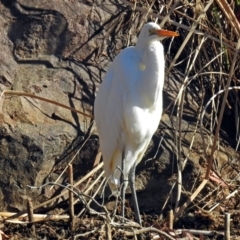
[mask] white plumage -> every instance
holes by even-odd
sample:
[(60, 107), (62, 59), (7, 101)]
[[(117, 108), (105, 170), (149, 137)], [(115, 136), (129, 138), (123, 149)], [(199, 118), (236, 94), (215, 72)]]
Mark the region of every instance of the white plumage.
[[(119, 53), (110, 66), (100, 87), (95, 100), (94, 109), (95, 120), (100, 141), (100, 148), (103, 157), (105, 174), (109, 181), (109, 186), (115, 195), (118, 188), (119, 190), (121, 171), (116, 168), (122, 168), (122, 160), (124, 167), (123, 172), (125, 180), (134, 180), (134, 176), (129, 175), (132, 169), (132, 175), (134, 175), (136, 165), (140, 162), (145, 152), (152, 137), (158, 126), (162, 113), (162, 93), (164, 81), (164, 72), (165, 64), (163, 47), (159, 40), (169, 36), (178, 36), (178, 33), (163, 30), (155, 23), (148, 23), (144, 25), (138, 38), (136, 46), (126, 48)], [(124, 195), (128, 181), (124, 181)], [(140, 216), (138, 216), (138, 221), (140, 224)]]

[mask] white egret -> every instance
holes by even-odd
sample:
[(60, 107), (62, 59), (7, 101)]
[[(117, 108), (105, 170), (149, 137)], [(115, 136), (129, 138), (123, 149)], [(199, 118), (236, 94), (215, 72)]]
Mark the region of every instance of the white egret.
[(178, 33), (161, 29), (156, 23), (151, 22), (144, 25), (137, 40), (136, 46), (126, 48), (118, 54), (110, 66), (100, 87), (95, 100), (94, 107), (94, 112), (96, 124), (100, 142), (100, 148), (103, 157), (105, 174), (111, 189), (114, 195), (122, 182), (121, 190), (122, 204), (122, 215), (124, 218), (124, 211), (125, 191), (129, 180), (134, 202), (135, 214), (135, 220), (141, 225), (141, 221), (135, 188), (135, 170), (136, 166), (141, 160), (146, 150), (151, 139), (159, 124), (162, 113), (162, 95), (164, 80), (165, 63), (163, 46), (160, 41), (166, 37), (178, 36)]

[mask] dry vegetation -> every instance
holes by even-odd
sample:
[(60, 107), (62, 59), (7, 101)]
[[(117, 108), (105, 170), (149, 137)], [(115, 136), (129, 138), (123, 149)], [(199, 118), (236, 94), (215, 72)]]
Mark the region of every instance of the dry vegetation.
[[(51, 232), (53, 239), (67, 238), (72, 235), (73, 239), (122, 239), (127, 238), (134, 239), (141, 233), (145, 235), (147, 239), (223, 239), (224, 221), (222, 217), (225, 212), (232, 212), (232, 233), (236, 238), (239, 233), (238, 229), (239, 213), (239, 163), (237, 158), (240, 140), (239, 117), (240, 101), (239, 103), (240, 75), (239, 69), (240, 25), (237, 18), (240, 14), (240, 6), (237, 5), (237, 1), (217, 0), (202, 1), (198, 0), (194, 1), (133, 1), (121, 0), (131, 8), (131, 15), (127, 24), (137, 27), (129, 32), (129, 42), (131, 43), (131, 33), (140, 30), (145, 21), (158, 19), (159, 25), (179, 31), (180, 37), (173, 42), (169, 40), (166, 44), (167, 57), (166, 83), (171, 76), (180, 81), (178, 85), (167, 84), (169, 94), (179, 92), (177, 97), (173, 95), (175, 99), (165, 112), (177, 115), (176, 129), (176, 151), (178, 158), (178, 173), (181, 177), (181, 169), (185, 166), (188, 156), (181, 157), (182, 145), (181, 120), (183, 115), (186, 102), (195, 107), (196, 113), (196, 121), (195, 132), (201, 132), (203, 145), (201, 150), (204, 156), (203, 162), (206, 166), (205, 176), (200, 183), (192, 187), (192, 192), (188, 194), (188, 200), (183, 205), (177, 206), (181, 196), (181, 178), (178, 178), (178, 195), (174, 212), (177, 222), (174, 228), (181, 226), (182, 217), (187, 222), (191, 216), (187, 213), (194, 210), (195, 221), (206, 216), (214, 222), (211, 229), (207, 231), (179, 230), (174, 231), (169, 228), (171, 221), (164, 219), (159, 223), (145, 219), (143, 229), (131, 220), (127, 219), (122, 223), (117, 206), (113, 212), (108, 210), (105, 206), (95, 201), (94, 197), (101, 192), (105, 180), (99, 154), (96, 158), (93, 171), (89, 173), (72, 187), (61, 186), (67, 190), (49, 201), (33, 207), (34, 211), (67, 193), (70, 189), (75, 197), (75, 203), (70, 197), (70, 207), (78, 201), (82, 203), (83, 208), (77, 217), (71, 216), (70, 227), (72, 231), (66, 230), (65, 235), (49, 229), (45, 222), (55, 219), (68, 219), (68, 215), (33, 215), (33, 222), (41, 221), (41, 228), (37, 222), (33, 230), (40, 236), (44, 235), (44, 231)], [(218, 158), (218, 150), (229, 145), (233, 148), (231, 161), (226, 162), (223, 168), (219, 169), (217, 164)], [(27, 215), (21, 216), (23, 212), (11, 217), (6, 213), (1, 213), (2, 217), (12, 224), (28, 224)], [(198, 194), (203, 188), (206, 193), (205, 198), (198, 198)], [(85, 188), (81, 193), (76, 187), (85, 182)], [(190, 155), (195, 139), (194, 135), (188, 150)], [(58, 222), (51, 225), (56, 227), (66, 225)], [(90, 206), (91, 202), (95, 203), (94, 211)], [(218, 137), (223, 137), (225, 141), (220, 141)], [(228, 173), (221, 177), (222, 171)], [(7, 237), (2, 234), (2, 239)], [(203, 127), (208, 130), (202, 131)], [(52, 185), (59, 183), (48, 183)]]

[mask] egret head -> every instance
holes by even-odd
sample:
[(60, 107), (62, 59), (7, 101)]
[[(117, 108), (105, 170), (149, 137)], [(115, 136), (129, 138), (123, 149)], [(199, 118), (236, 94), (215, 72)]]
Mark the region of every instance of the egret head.
[(147, 44), (153, 42), (151, 41), (159, 40), (157, 41), (162, 40), (167, 37), (171, 37), (178, 36), (180, 35), (176, 32), (165, 30), (161, 29), (159, 25), (153, 22), (148, 22), (150, 23), (146, 23), (143, 27), (138, 38), (138, 43), (140, 40), (141, 44), (140, 42), (141, 46), (143, 43)]

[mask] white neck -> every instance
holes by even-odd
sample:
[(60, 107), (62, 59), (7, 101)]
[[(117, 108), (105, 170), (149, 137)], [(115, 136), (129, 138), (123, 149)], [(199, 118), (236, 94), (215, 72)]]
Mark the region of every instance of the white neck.
[(138, 52), (139, 52), (139, 56), (141, 61), (139, 68), (141, 69), (142, 73), (138, 83), (138, 93), (140, 97), (144, 100), (142, 104), (147, 105), (144, 107), (149, 108), (154, 107), (157, 103), (161, 102), (162, 96), (162, 92), (164, 81), (164, 75), (165, 65), (164, 56), (164, 52), (162, 44), (158, 41), (154, 41), (147, 45), (143, 48), (140, 44), (135, 46)]

